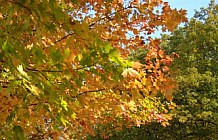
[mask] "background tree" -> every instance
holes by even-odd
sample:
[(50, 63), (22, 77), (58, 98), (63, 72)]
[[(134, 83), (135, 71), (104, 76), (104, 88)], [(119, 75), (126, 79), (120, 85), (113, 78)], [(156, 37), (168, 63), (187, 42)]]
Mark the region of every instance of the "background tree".
[(195, 15), (184, 28), (181, 28), (174, 32), (173, 36), (169, 38), (170, 40), (168, 44), (169, 48), (166, 50), (177, 52), (181, 57), (175, 61), (172, 68), (179, 69), (179, 75), (177, 75), (178, 85), (178, 90), (176, 91), (174, 100), (178, 107), (175, 116), (175, 122), (172, 122), (172, 126), (177, 127), (177, 136), (181, 138), (196, 139), (217, 139), (218, 137), (217, 133), (218, 127), (217, 121), (218, 119), (217, 108), (218, 110), (218, 83), (217, 85), (218, 75), (217, 71), (218, 65), (217, 49), (218, 45), (218, 34), (217, 30), (218, 26), (218, 5), (212, 0), (207, 8), (203, 8), (202, 7), (200, 11), (196, 11)]
[[(66, 139), (71, 139), (76, 137), (81, 139), (90, 134), (94, 135), (94, 130), (98, 127), (103, 137), (109, 135), (111, 130), (121, 130), (123, 125), (130, 127), (135, 125), (139, 126), (152, 121), (157, 121), (162, 123), (162, 125), (167, 125), (168, 121), (171, 117), (167, 112), (164, 105), (156, 98), (154, 98), (158, 91), (163, 93), (171, 101), (171, 97), (165, 89), (172, 88), (172, 82), (169, 76), (162, 70), (170, 65), (163, 62), (173, 60), (168, 56), (166, 56), (159, 46), (159, 41), (155, 40), (149, 39), (150, 45), (145, 47), (146, 36), (152, 33), (160, 25), (163, 31), (167, 30), (171, 31), (181, 22), (185, 21), (185, 10), (181, 10), (171, 9), (168, 3), (154, 0), (150, 1), (126, 1), (116, 0), (112, 1), (86, 0), (37, 0), (33, 1), (25, 0), (0, 0), (0, 42), (1, 46), (0, 51), (0, 94), (1, 101), (0, 106), (1, 129), (0, 134), (1, 139), (43, 139), (63, 137)], [(146, 58), (147, 64), (133, 63), (127, 59), (129, 52), (134, 49), (142, 48), (149, 47), (149, 52)], [(148, 69), (151, 73), (145, 73)], [(105, 126), (111, 129), (104, 129)], [(143, 38), (139, 34), (144, 34)], [(132, 34), (127, 36), (128, 32)]]

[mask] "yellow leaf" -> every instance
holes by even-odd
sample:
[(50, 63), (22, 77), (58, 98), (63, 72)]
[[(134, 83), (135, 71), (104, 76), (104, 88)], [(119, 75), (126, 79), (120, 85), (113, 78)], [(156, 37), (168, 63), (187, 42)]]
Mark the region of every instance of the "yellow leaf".
[(71, 117), (74, 121), (77, 117), (76, 118), (76, 113), (73, 113), (72, 112)]
[(127, 107), (132, 111), (137, 111), (137, 109), (135, 105), (135, 103), (132, 99), (131, 101), (127, 103)]
[(141, 83), (144, 85), (148, 84), (147, 83), (147, 81), (145, 77), (144, 76), (141, 80)]
[(26, 49), (30, 49), (29, 50), (33, 47), (33, 43), (31, 44), (26, 46)]
[(144, 65), (139, 62), (133, 62), (132, 64), (132, 68), (138, 70)]
[(132, 90), (131, 95), (132, 93), (132, 98), (136, 100), (140, 98), (141, 96), (138, 90), (137, 89), (133, 89), (135, 90)]
[(123, 72), (123, 74), (122, 72), (123, 77), (127, 78), (128, 77), (136, 78), (140, 78), (141, 76), (137, 71), (132, 68), (126, 68)]
[(31, 85), (30, 86), (26, 85), (27, 87), (34, 95), (39, 96), (39, 93), (40, 91), (38, 87)]
[(148, 90), (144, 88), (145, 89), (142, 89), (140, 90), (144, 96), (148, 96), (149, 95), (149, 91)]
[(28, 77), (27, 73), (23, 70), (23, 66), (22, 65), (18, 65), (17, 68), (18, 70), (21, 74), (22, 75), (27, 78), (28, 78)]

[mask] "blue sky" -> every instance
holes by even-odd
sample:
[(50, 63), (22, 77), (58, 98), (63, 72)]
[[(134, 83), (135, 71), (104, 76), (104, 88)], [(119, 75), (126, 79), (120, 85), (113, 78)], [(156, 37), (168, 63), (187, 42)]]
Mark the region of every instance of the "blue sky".
[[(169, 5), (173, 8), (181, 9), (182, 8), (187, 10), (187, 17), (189, 18), (193, 17), (194, 13), (194, 9), (198, 10), (202, 7), (207, 7), (210, 2), (210, 0), (164, 0), (165, 2), (169, 2)], [(218, 0), (215, 0), (216, 3), (218, 3)]]
[[(170, 4), (171, 8), (184, 9), (188, 10), (187, 11), (187, 16), (189, 19), (194, 16), (194, 12), (195, 14), (194, 10), (200, 10), (201, 7), (205, 7), (206, 8), (210, 2), (210, 0), (164, 0), (162, 1), (169, 2), (169, 6)], [(159, 31), (161, 30), (157, 31), (153, 34), (150, 36), (155, 37), (159, 37), (157, 38), (161, 37), (161, 31)], [(218, 0), (215, 0), (215, 3), (218, 3)], [(182, 26), (183, 26), (183, 24), (179, 25)], [(167, 33), (169, 32), (164, 32)]]

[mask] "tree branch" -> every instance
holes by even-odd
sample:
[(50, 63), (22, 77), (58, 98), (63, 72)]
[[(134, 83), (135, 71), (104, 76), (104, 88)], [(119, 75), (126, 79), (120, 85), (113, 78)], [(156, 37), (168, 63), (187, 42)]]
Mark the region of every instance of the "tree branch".
[[(128, 7), (125, 7), (119, 10), (112, 13), (107, 16), (102, 17), (97, 20), (89, 25), (89, 27), (88, 25), (89, 29), (93, 29), (91, 27), (95, 25), (96, 23), (101, 21), (107, 19), (108, 16), (111, 16), (115, 14), (120, 12), (129, 8), (134, 8), (130, 6), (126, 6)], [(74, 34), (74, 33), (72, 30), (71, 32), (64, 36), (58, 40), (53, 43), (55, 44), (61, 42), (63, 40), (64, 40), (68, 37)]]
[(8, 2), (18, 5), (22, 7), (28, 11), (28, 12), (32, 14), (32, 10), (28, 7), (24, 5), (17, 1), (15, 1), (9, 0)]
[(26, 68), (27, 70), (37, 72), (57, 72), (62, 73), (64, 71), (60, 70), (40, 70), (36, 69)]

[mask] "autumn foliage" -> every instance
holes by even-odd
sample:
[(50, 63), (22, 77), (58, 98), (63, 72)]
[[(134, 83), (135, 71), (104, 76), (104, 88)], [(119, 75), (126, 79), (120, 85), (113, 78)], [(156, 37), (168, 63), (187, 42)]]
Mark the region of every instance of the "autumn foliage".
[[(145, 1), (131, 0), (127, 1), (117, 0), (42, 0), (31, 1), (25, 0), (0, 0), (0, 26), (1, 30), (0, 34), (1, 38), (0, 59), (0, 68), (1, 72), (0, 77), (0, 97), (1, 101), (0, 106), (0, 125), (1, 129), (0, 134), (0, 138), (25, 139), (25, 138), (34, 139), (51, 138), (56, 139), (60, 136), (67, 139), (80, 138), (84, 138), (90, 134), (94, 135), (97, 127), (102, 133), (102, 137), (108, 138), (112, 129), (118, 131), (124, 126), (130, 127), (135, 125), (138, 126), (154, 121), (161, 122), (165, 127), (171, 117), (167, 109), (173, 108), (174, 104), (170, 102), (171, 100), (171, 91), (174, 87), (173, 81), (169, 76), (169, 70), (168, 66), (171, 64), (173, 57), (167, 56), (159, 46), (160, 40), (155, 40), (151, 39), (150, 34), (154, 33), (157, 29), (172, 31), (178, 24), (185, 21), (185, 10), (181, 10), (171, 9), (167, 2), (160, 0), (143, 0)], [(140, 48), (146, 48), (150, 50), (145, 59), (145, 64), (128, 60), (128, 54), (132, 51)], [(168, 106), (163, 105), (155, 95), (160, 92), (163, 93), (169, 101)]]

